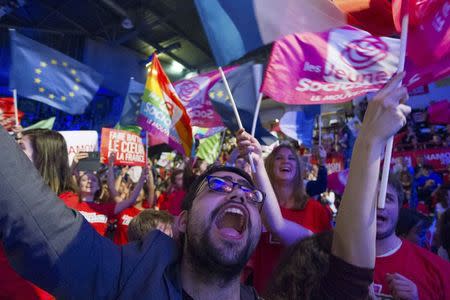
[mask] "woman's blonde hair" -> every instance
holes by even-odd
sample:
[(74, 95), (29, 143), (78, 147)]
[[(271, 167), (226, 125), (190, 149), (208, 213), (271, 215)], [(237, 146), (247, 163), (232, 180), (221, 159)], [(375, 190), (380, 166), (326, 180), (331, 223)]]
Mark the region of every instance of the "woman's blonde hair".
[(293, 180), (293, 185), (294, 209), (304, 209), (308, 200), (305, 190), (303, 179), (303, 165), (299, 155), (298, 155), (296, 150), (291, 146), (287, 144), (283, 144), (276, 147), (268, 156), (265, 161), (265, 164), (268, 175), (275, 192), (275, 193), (279, 199), (277, 180), (275, 179), (274, 167), (276, 156), (281, 149), (287, 149), (291, 151), (295, 158), (296, 166), (296, 172), (295, 176)]

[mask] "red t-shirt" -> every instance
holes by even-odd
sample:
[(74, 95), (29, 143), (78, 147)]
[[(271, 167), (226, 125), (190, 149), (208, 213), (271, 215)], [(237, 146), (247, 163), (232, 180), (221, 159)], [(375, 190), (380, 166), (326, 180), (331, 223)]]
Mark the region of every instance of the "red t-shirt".
[(34, 300), (44, 300), (55, 299), (54, 297), (43, 290), (39, 288), (30, 282), (24, 279), (18, 274), (15, 271), (10, 265), (5, 253), (2, 245), (0, 243), (0, 299), (17, 300), (27, 299)]
[(159, 209), (168, 211), (171, 215), (176, 216), (177, 216), (182, 212), (181, 208), (184, 197), (186, 194), (185, 190), (180, 189), (182, 190), (177, 190), (169, 194), (166, 193), (162, 193), (158, 199), (158, 201)]
[[(270, 233), (263, 229), (260, 240), (252, 256), (248, 265), (253, 271), (253, 282), (256, 289), (260, 294), (264, 291), (274, 269), (278, 263), (281, 255), (285, 247)], [(281, 208), (281, 212), (284, 218), (299, 224), (315, 233), (317, 233), (332, 229), (331, 222), (331, 215), (325, 207), (316, 200), (311, 198), (307, 203), (303, 210), (297, 210)]]
[(80, 212), (84, 217), (94, 228), (100, 235), (105, 236), (108, 226), (108, 218), (114, 216), (114, 211), (116, 204), (112, 202), (110, 203), (81, 202), (80, 203), (79, 198), (76, 194), (69, 192), (58, 195), (64, 202), (67, 206)]
[(446, 300), (450, 299), (450, 263), (444, 260), (438, 256), (406, 240), (402, 240), (402, 246), (394, 253), (385, 257), (376, 257), (374, 277), (374, 287), (376, 294), (380, 294), (386, 299), (393, 299), (389, 288), (386, 281), (386, 273), (397, 273), (407, 278), (415, 283), (417, 287), (419, 295), (419, 299), (424, 300)]
[(142, 211), (133, 206), (130, 207), (124, 210), (116, 217), (117, 221), (117, 226), (114, 235), (113, 241), (118, 245), (123, 245), (127, 243), (128, 243), (128, 234), (127, 234), (130, 221)]
[[(22, 300), (23, 299), (38, 300), (56, 299), (51, 295), (30, 282), (24, 279), (18, 274), (15, 271), (10, 265), (4, 252), (2, 244), (0, 242), (0, 299)], [(72, 199), (72, 201), (78, 201), (78, 195), (72, 192), (64, 192), (58, 196), (63, 200), (68, 199)]]

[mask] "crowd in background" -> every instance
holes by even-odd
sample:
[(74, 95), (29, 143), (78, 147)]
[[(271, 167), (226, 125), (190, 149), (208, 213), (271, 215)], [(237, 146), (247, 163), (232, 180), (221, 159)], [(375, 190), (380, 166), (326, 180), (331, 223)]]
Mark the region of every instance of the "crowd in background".
[[(184, 158), (177, 156), (163, 166), (159, 165), (159, 157), (149, 158), (146, 168), (115, 166), (112, 155), (108, 163), (97, 170), (84, 170), (79, 168), (80, 162), (87, 157), (87, 153), (78, 153), (71, 166), (67, 166), (67, 150), (63, 137), (56, 131), (36, 129), (22, 132), (19, 127), (16, 131), (16, 140), (41, 174), (45, 181), (67, 206), (79, 211), (94, 227), (98, 233), (111, 239), (120, 246), (130, 241), (142, 239), (150, 230), (158, 229), (175, 238), (179, 235), (171, 225), (183, 209), (183, 200), (194, 180), (210, 166), (200, 158)], [(269, 177), (276, 194), (283, 217), (304, 227), (313, 235), (333, 229), (335, 215), (339, 210), (340, 195), (327, 187), (326, 157), (334, 153), (341, 153), (350, 161), (360, 122), (348, 122), (342, 127), (323, 134), (321, 146), (316, 145), (310, 150), (283, 136), (264, 159)], [(405, 197), (401, 200), (398, 220), (395, 231), (398, 236), (440, 256), (449, 262), (450, 242), (450, 186), (449, 177), (450, 165), (445, 172), (437, 172), (422, 159), (414, 168), (404, 159), (394, 166), (392, 172), (399, 182)], [(260, 242), (242, 274), (242, 281), (254, 286), (260, 292), (264, 291), (285, 247), (279, 237), (264, 229)], [(413, 112), (407, 124), (395, 139), (401, 142), (396, 144), (397, 150), (420, 149), (431, 147), (448, 147), (449, 135), (449, 125), (445, 126), (428, 124), (423, 112)], [(216, 164), (230, 165), (250, 173), (251, 169), (247, 160), (236, 152), (236, 139), (226, 138)], [(366, 103), (361, 103), (358, 111), (363, 114), (354, 116), (362, 121)], [(411, 207), (411, 198), (416, 198), (416, 207)], [(52, 297), (41, 290), (41, 297)], [(10, 280), (6, 285), (17, 288)], [(6, 261), (2, 261), (2, 272), (4, 272)]]

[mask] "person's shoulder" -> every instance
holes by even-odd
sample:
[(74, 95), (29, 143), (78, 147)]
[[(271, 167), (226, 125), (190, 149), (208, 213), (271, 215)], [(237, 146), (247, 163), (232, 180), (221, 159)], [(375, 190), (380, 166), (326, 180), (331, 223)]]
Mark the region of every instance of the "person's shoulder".
[(169, 299), (168, 295), (172, 295), (176, 299), (181, 299), (181, 293), (182, 289), (180, 280), (179, 267), (179, 261), (180, 257), (177, 243), (171, 238), (158, 230), (153, 230), (141, 240), (130, 242), (121, 246), (122, 258), (122, 264), (121, 277), (126, 286), (123, 287), (123, 299), (131, 299), (131, 295), (136, 291), (142, 291), (142, 289), (152, 293), (153, 298), (162, 299)]
[[(170, 264), (175, 263), (178, 257), (179, 253), (178, 245), (174, 239), (165, 234), (158, 230), (151, 230), (142, 240), (134, 241), (122, 246), (122, 250), (125, 257), (132, 260), (145, 254), (150, 252), (153, 254), (149, 255), (154, 258), (149, 260), (153, 264), (158, 264), (166, 265)], [(158, 256), (157, 260), (153, 259)]]
[(422, 260), (430, 267), (436, 268), (441, 270), (445, 270), (448, 273), (450, 273), (450, 262), (446, 261), (437, 255), (428, 250), (418, 246), (413, 243), (406, 240), (403, 240), (403, 245), (402, 245), (405, 249), (421, 259)]
[(58, 197), (65, 202), (79, 201), (79, 195), (77, 193), (70, 191), (66, 191), (59, 194)]
[(58, 195), (58, 196), (67, 207), (74, 209), (78, 209), (81, 205), (82, 207), (82, 202), (80, 201), (79, 196), (78, 194), (71, 191), (67, 191)]

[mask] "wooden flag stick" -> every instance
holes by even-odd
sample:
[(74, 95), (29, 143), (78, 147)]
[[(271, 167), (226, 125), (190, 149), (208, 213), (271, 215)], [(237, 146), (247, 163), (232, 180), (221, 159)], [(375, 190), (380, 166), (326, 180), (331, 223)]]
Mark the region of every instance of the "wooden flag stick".
[[(393, 145), (394, 135), (388, 139), (385, 150), (385, 155), (384, 159), (380, 189), (378, 200), (378, 208), (385, 208), (385, 202), (388, 180), (390, 168)], [(402, 21), (401, 41), (400, 48), (400, 53), (398, 71), (399, 73), (404, 71), (407, 41), (408, 31), (408, 27), (409, 19), (407, 14), (403, 16)]]
[[(235, 103), (234, 98), (231, 92), (228, 82), (224, 73), (221, 67), (218, 68), (218, 69), (220, 73), (226, 89), (228, 96), (229, 96), (233, 111), (235, 115), (238, 125), (239, 129), (244, 129)], [(252, 172), (255, 173), (256, 171), (253, 160), (251, 158), (250, 152), (248, 155), (249, 162), (251, 166)]]
[(318, 142), (320, 148), (322, 144), (322, 118), (320, 113), (318, 116), (318, 137), (319, 141)]
[(145, 131), (146, 135), (146, 153), (147, 159), (150, 159), (149, 154), (150, 142), (149, 138), (150, 140), (150, 137), (148, 132), (147, 130)]
[(258, 97), (254, 114), (251, 131), (251, 135), (254, 136), (255, 134), (257, 122), (259, 114), (261, 102), (263, 97), (263, 94), (260, 92)]
[(222, 153), (225, 137), (226, 134), (226, 130), (224, 130), (221, 135), (221, 137), (219, 147), (218, 156), (217, 156), (215, 161), (217, 162), (220, 158), (221, 153)]
[(18, 107), (17, 90), (15, 89), (13, 89), (14, 106), (15, 121), (15, 125), (18, 126), (20, 125), (19, 121), (18, 112)]

